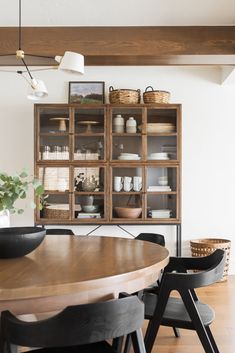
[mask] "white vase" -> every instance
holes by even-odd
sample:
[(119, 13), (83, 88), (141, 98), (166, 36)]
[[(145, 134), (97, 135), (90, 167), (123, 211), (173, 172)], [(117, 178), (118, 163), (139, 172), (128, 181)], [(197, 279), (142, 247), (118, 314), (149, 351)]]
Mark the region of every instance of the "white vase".
[(10, 214), (8, 210), (2, 210), (4, 211), (0, 211), (0, 228), (10, 227)]

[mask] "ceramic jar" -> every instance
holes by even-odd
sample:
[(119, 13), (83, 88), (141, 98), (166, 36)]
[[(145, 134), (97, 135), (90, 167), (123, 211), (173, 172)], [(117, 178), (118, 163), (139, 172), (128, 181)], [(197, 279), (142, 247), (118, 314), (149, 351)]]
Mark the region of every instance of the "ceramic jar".
[(135, 119), (133, 118), (135, 117), (129, 117), (129, 118), (126, 122), (126, 132), (129, 133), (136, 133), (137, 129), (137, 124)]
[(124, 131), (124, 119), (119, 113), (113, 120), (114, 132), (117, 133), (123, 133)]

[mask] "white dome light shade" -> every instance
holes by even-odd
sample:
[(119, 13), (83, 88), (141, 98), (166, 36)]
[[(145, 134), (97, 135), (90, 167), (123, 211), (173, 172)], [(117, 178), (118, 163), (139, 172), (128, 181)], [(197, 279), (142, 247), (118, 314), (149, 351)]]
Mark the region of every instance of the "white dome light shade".
[(79, 73), (84, 74), (84, 56), (80, 54), (74, 52), (68, 51), (66, 51), (63, 56), (56, 56), (55, 59), (59, 64), (59, 69), (67, 71), (74, 73)]
[(33, 100), (39, 100), (48, 96), (48, 92), (44, 82), (41, 80), (32, 79), (31, 81), (31, 85), (30, 90), (27, 96), (28, 99)]

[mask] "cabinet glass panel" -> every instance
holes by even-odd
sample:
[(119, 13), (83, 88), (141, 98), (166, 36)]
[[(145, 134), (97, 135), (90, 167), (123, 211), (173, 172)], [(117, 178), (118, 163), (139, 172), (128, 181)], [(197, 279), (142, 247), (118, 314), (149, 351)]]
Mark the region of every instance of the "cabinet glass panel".
[(147, 159), (150, 160), (176, 160), (177, 158), (177, 143), (176, 136), (149, 136), (148, 134), (147, 147)]
[(76, 136), (75, 141), (74, 160), (104, 160), (104, 154), (105, 150), (104, 143), (104, 137), (102, 136)]
[(74, 190), (78, 192), (97, 192), (102, 191), (104, 190), (105, 176), (105, 172), (103, 167), (98, 167), (94, 166), (96, 167), (78, 167), (74, 168)]
[(162, 192), (167, 193), (172, 192), (176, 192), (177, 178), (177, 167), (148, 167), (147, 170), (147, 192)]
[(142, 190), (142, 183), (143, 179), (142, 174), (142, 169), (143, 168), (135, 166), (137, 167), (114, 167), (112, 170), (112, 176), (113, 192), (141, 192)]
[[(116, 134), (122, 133), (120, 134), (127, 133), (133, 133), (140, 132), (142, 121), (142, 110), (137, 108), (123, 108), (119, 107), (117, 108), (113, 108), (112, 111), (112, 133), (118, 133)], [(133, 122), (134, 120), (136, 123), (136, 130), (128, 129), (127, 126), (127, 122), (131, 118), (134, 118), (130, 120)]]
[(39, 160), (69, 160), (69, 112), (68, 108), (40, 108), (39, 111), (39, 142), (37, 146), (37, 155)]
[(69, 189), (69, 167), (39, 167), (39, 179), (43, 185), (46, 192), (47, 191), (57, 191), (61, 192), (68, 191)]
[(79, 109), (75, 109), (75, 125), (74, 129), (75, 133), (80, 134), (104, 134), (105, 128), (105, 117), (104, 108), (85, 108), (87, 109), (77, 108)]
[(154, 220), (158, 219), (160, 220), (164, 219), (166, 220), (172, 218), (176, 218), (176, 195), (163, 195), (165, 194), (158, 195), (156, 194), (152, 195), (148, 194), (147, 197), (147, 218), (151, 218)]
[(133, 220), (133, 219), (142, 218), (142, 195), (140, 194), (126, 194), (126, 195), (122, 193), (123, 194), (115, 194), (113, 195), (113, 199), (112, 218), (128, 219)]
[(148, 109), (147, 112), (147, 123), (146, 132), (149, 133), (159, 133), (166, 134), (173, 133), (177, 132), (177, 110), (175, 109), (159, 109), (155, 108), (157, 109)]
[(55, 194), (50, 193), (49, 195), (45, 194), (41, 198), (42, 209), (40, 212), (40, 218), (49, 220), (52, 219), (66, 220), (70, 219), (69, 202), (69, 194), (67, 193)]
[(142, 156), (142, 137), (140, 136), (134, 135), (133, 137), (125, 136), (113, 136), (112, 157), (113, 160), (119, 160), (123, 161), (134, 160), (140, 160)]
[(40, 138), (40, 148), (39, 159), (42, 160), (69, 160), (69, 136), (49, 136), (41, 135)]
[(39, 109), (39, 133), (44, 134), (42, 133), (55, 134), (65, 134), (69, 132), (69, 109), (67, 108), (58, 108), (54, 107), (49, 108), (45, 107)]
[(74, 217), (79, 220), (84, 219), (82, 220), (97, 219), (104, 218), (104, 195), (92, 195), (88, 194), (86, 195), (75, 195), (75, 200)]

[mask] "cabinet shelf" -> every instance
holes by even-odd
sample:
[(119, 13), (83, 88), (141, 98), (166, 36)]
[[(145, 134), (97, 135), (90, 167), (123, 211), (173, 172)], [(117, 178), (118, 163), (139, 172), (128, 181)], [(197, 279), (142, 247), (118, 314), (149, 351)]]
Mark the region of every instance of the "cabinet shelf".
[(67, 137), (68, 135), (69, 137), (69, 133), (67, 132), (42, 132), (38, 135), (43, 136), (47, 136), (52, 137), (55, 136), (53, 137), (63, 136), (61, 137), (65, 136)]
[[(35, 104), (35, 149), (34, 156), (35, 174), (44, 184), (45, 191), (44, 195), (48, 195), (46, 200), (48, 204), (52, 205), (52, 209), (65, 211), (66, 216), (55, 218), (45, 218), (37, 207), (35, 211), (35, 224), (42, 224), (180, 224), (181, 218), (180, 202), (181, 196), (181, 105), (173, 104), (101, 105), (45, 104)], [(135, 133), (116, 133), (113, 129), (115, 115), (122, 115), (125, 123), (124, 130), (129, 117), (134, 117), (140, 130)], [(114, 207), (129, 207), (133, 206), (142, 208), (142, 215), (138, 218), (118, 218)], [(83, 218), (77, 216), (85, 204), (97, 205), (97, 218), (89, 218), (88, 212)], [(43, 146), (50, 146), (51, 151), (67, 151), (62, 155), (70, 158), (49, 160), (41, 153), (49, 150)], [(154, 126), (158, 123), (171, 127), (173, 132), (147, 132), (149, 123)], [(171, 218), (153, 218), (149, 217), (151, 210), (160, 210), (163, 209), (171, 210)], [(140, 159), (121, 160), (117, 158), (125, 153), (138, 155)], [(93, 183), (99, 191), (82, 191), (84, 182), (88, 184)], [(54, 118), (64, 117), (63, 127), (66, 131), (53, 131), (62, 128)], [(164, 153), (168, 159), (148, 159), (149, 156), (158, 156), (157, 153)], [(114, 180), (122, 182), (120, 189), (117, 184), (114, 191)], [(85, 154), (95, 154), (89, 159), (76, 159), (83, 158)], [(66, 185), (66, 191), (59, 191), (61, 185)], [(149, 186), (155, 191), (148, 191)], [(161, 189), (166, 184), (167, 189)], [(124, 188), (124, 182), (128, 183)], [(40, 200), (36, 200), (38, 206)]]

